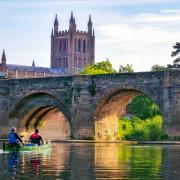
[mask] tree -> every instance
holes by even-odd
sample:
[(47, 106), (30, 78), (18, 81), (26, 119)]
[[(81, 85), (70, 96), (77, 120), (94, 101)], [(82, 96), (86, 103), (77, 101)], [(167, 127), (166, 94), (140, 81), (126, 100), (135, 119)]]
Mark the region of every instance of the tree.
[(88, 66), (81, 72), (79, 73), (82, 74), (109, 74), (116, 73), (116, 72), (113, 68), (111, 62), (108, 60), (104, 61), (102, 61), (92, 65)]
[(180, 52), (180, 43), (176, 42), (176, 44), (172, 47), (176, 50), (174, 51), (172, 51), (171, 55), (172, 57), (177, 56)]
[(153, 65), (151, 68), (151, 71), (162, 71), (166, 69), (166, 67), (161, 65), (155, 64), (157, 65)]
[(130, 113), (137, 116), (138, 117), (144, 120), (148, 118), (151, 118), (157, 116), (155, 115), (160, 115), (160, 112), (158, 106), (149, 98), (146, 96), (143, 95), (135, 97), (132, 101), (128, 106), (129, 112)]
[(134, 72), (133, 67), (132, 65), (128, 64), (125, 66), (120, 65), (119, 69), (119, 73), (130, 73)]

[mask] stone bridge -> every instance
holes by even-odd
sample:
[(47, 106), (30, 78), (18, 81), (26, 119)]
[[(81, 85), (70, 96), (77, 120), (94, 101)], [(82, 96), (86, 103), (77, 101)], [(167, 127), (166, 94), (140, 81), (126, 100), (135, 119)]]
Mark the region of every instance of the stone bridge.
[(118, 122), (118, 117), (120, 117), (126, 107), (134, 97), (140, 94), (144, 94), (151, 98), (156, 102), (160, 109), (163, 117), (163, 129), (171, 136), (180, 136), (180, 71), (176, 70), (167, 70), (160, 72), (153, 72), (131, 73), (118, 74), (96, 75), (92, 76), (86, 75), (44, 78), (26, 79), (18, 79), (10, 80), (4, 79), (0, 80), (0, 136), (8, 133), (10, 127), (14, 126), (18, 127), (18, 131), (23, 134), (37, 127), (43, 126), (45, 120), (48, 115), (58, 112), (61, 112), (65, 118), (66, 126), (60, 127), (62, 125), (55, 123), (56, 119), (50, 122), (46, 128), (47, 131), (51, 125), (55, 124), (54, 128), (58, 128), (59, 131), (63, 131), (67, 134), (66, 138), (85, 139), (95, 137), (95, 139), (106, 139), (108, 136), (111, 140), (115, 138), (117, 132)]

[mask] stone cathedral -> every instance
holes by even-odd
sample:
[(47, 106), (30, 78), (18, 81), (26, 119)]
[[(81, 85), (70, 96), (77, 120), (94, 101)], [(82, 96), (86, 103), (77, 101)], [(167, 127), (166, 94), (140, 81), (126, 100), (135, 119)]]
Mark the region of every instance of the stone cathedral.
[(59, 31), (59, 24), (58, 20), (57, 15), (56, 15), (54, 23), (54, 29), (52, 29), (51, 40), (51, 68), (64, 68), (68, 70), (68, 74), (76, 74), (80, 71), (86, 66), (91, 65), (94, 63), (95, 46), (95, 39), (94, 30), (92, 29), (92, 25), (91, 16), (89, 16), (89, 20), (87, 25), (89, 30), (85, 31), (81, 31), (77, 30), (75, 18), (73, 17), (73, 13), (71, 13), (71, 15), (69, 23), (69, 30), (63, 31)]
[(6, 77), (10, 79), (19, 78), (30, 78), (47, 77), (51, 77), (67, 75), (73, 75), (77, 74), (85, 68), (86, 66), (94, 64), (95, 58), (95, 36), (91, 18), (90, 15), (87, 25), (87, 31), (81, 31), (77, 30), (76, 22), (72, 11), (69, 22), (69, 29), (64, 31), (59, 31), (60, 23), (59, 23), (57, 15), (55, 16), (54, 25), (51, 35), (51, 47), (50, 64), (50, 68), (42, 67), (36, 67), (33, 60), (32, 66), (9, 64), (6, 63), (6, 57), (5, 50), (3, 50), (0, 66), (0, 76), (6, 75)]

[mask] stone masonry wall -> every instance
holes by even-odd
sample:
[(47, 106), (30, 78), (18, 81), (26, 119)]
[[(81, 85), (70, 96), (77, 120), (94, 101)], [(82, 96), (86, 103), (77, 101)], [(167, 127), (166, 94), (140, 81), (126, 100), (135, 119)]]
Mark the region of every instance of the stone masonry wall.
[[(156, 72), (132, 73), (105, 75), (85, 76), (76, 76), (30, 79), (22, 79), (8, 80), (4, 79), (0, 80), (0, 135), (1, 135), (8, 131), (11, 126), (15, 126), (19, 127), (19, 124), (30, 111), (35, 112), (36, 109), (42, 107), (52, 107), (57, 109), (64, 114), (70, 126), (70, 137), (77, 139), (90, 139), (95, 138), (96, 131), (96, 123), (100, 120), (99, 117), (106, 118), (106, 114), (110, 115), (118, 116), (119, 109), (123, 110), (127, 100), (137, 94), (143, 94), (147, 95), (155, 101), (159, 106), (163, 116), (163, 127), (166, 132), (173, 136), (180, 136), (180, 124), (179, 120), (180, 110), (179, 106), (180, 104), (180, 71), (172, 70), (174, 71)], [(112, 102), (114, 108), (103, 108), (109, 106)], [(108, 120), (105, 120), (105, 125), (108, 126)], [(109, 122), (115, 127), (114, 122)], [(130, 91), (132, 96), (128, 96)], [(27, 119), (29, 120), (30, 115)]]

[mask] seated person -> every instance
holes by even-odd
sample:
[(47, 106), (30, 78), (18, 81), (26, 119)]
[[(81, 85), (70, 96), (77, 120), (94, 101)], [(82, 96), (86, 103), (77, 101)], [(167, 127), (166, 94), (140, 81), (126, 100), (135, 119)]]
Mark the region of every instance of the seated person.
[(11, 132), (8, 136), (9, 139), (9, 143), (12, 145), (19, 146), (19, 142), (21, 142), (23, 145), (23, 142), (19, 136), (16, 132), (16, 128), (14, 127), (12, 127)]
[(37, 128), (34, 133), (30, 136), (30, 139), (31, 143), (39, 145), (40, 145), (42, 141), (43, 144), (43, 140), (42, 138), (39, 134), (38, 135), (39, 131)]

